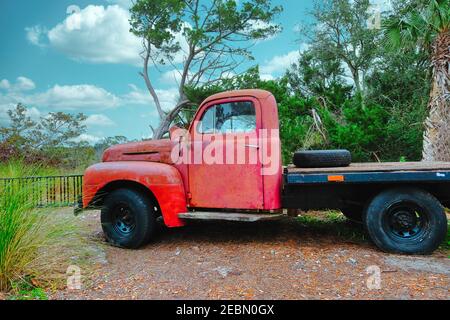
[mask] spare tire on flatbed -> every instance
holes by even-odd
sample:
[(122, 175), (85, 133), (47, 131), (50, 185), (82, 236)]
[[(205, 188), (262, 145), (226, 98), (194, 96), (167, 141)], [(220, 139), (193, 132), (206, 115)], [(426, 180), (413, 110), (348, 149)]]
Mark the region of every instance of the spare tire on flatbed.
[(293, 161), (294, 165), (299, 168), (318, 168), (341, 167), (346, 167), (350, 165), (352, 160), (351, 157), (351, 153), (347, 150), (314, 150), (310, 151), (299, 151), (294, 154)]

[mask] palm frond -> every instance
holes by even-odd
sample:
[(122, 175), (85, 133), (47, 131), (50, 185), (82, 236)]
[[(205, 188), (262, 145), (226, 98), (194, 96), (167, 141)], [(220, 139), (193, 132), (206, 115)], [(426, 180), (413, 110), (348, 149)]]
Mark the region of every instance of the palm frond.
[(423, 6), (417, 6), (406, 12), (401, 15), (392, 16), (386, 19), (382, 26), (385, 40), (384, 44), (393, 49), (405, 48), (409, 48), (419, 44), (425, 46), (430, 45), (436, 35), (444, 30), (449, 30), (450, 26), (450, 0), (430, 0), (429, 3)]

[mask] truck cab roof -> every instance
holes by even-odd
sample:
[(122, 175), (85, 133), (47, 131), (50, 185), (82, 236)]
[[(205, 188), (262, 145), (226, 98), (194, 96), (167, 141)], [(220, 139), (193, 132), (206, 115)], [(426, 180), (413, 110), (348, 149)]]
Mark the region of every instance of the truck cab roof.
[(256, 89), (248, 89), (244, 90), (237, 90), (224, 92), (213, 95), (207, 98), (203, 103), (204, 104), (217, 100), (247, 96), (253, 97), (257, 99), (265, 99), (270, 96), (272, 96), (272, 93), (268, 91), (264, 90)]

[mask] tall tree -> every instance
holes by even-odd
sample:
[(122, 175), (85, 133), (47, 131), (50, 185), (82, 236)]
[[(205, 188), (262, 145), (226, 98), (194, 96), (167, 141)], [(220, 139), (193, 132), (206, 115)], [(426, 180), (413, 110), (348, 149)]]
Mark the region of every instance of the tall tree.
[(301, 34), (311, 45), (316, 52), (323, 52), (322, 56), (326, 57), (330, 61), (339, 61), (346, 67), (347, 72), (342, 74), (350, 77), (354, 84), (357, 93), (364, 97), (366, 93), (365, 82), (365, 78), (371, 67), (372, 62), (376, 56), (376, 42), (379, 32), (378, 30), (369, 28), (368, 23), (370, 16), (370, 0), (326, 0), (326, 1), (316, 1), (312, 15), (314, 22), (312, 26), (304, 26), (301, 30)]
[(333, 109), (339, 108), (340, 106), (351, 94), (353, 86), (347, 83), (343, 76), (344, 72), (342, 65), (341, 60), (329, 52), (321, 50), (313, 46), (300, 56), (299, 61), (291, 66), (286, 73), (286, 77), (293, 91), (298, 94), (308, 97), (317, 97)]
[(33, 141), (30, 141), (27, 137), (32, 129), (36, 126), (36, 122), (32, 120), (30, 116), (27, 113), (27, 109), (22, 103), (17, 104), (15, 109), (9, 110), (7, 112), (10, 121), (7, 127), (0, 126), (0, 142), (9, 144), (15, 146), (29, 146), (33, 144)]
[[(167, 133), (171, 124), (177, 117), (181, 109), (189, 103), (184, 92), (186, 86), (193, 87), (214, 82), (222, 78), (231, 76), (243, 62), (253, 58), (250, 49), (255, 41), (267, 38), (280, 31), (281, 27), (273, 22), (274, 17), (283, 10), (281, 6), (272, 6), (271, 0), (248, 0), (244, 2), (235, 0), (137, 0), (131, 10), (131, 31), (143, 39), (144, 46), (143, 61), (144, 65), (142, 75), (158, 110), (160, 121), (158, 128), (154, 129), (153, 136), (157, 140)], [(170, 110), (163, 110), (149, 73), (149, 66), (157, 67), (160, 64), (170, 64), (178, 75), (178, 83), (179, 99), (178, 104)], [(181, 62), (174, 58), (182, 52)]]
[(411, 47), (421, 48), (429, 51), (432, 71), (432, 83), (429, 101), (429, 114), (425, 123), (425, 128), (423, 148), (423, 161), (450, 161), (450, 0), (412, 0), (404, 3), (399, 4), (399, 14), (390, 17), (384, 24), (385, 35), (389, 42), (394, 48)]

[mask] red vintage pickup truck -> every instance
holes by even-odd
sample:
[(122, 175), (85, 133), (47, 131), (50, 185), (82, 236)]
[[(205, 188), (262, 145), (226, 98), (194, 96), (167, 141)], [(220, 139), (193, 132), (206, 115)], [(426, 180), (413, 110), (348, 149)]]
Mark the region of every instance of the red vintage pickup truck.
[(450, 163), (382, 163), (348, 164), (349, 153), (345, 151), (308, 151), (296, 153), (293, 166), (282, 167), (277, 102), (270, 92), (259, 90), (242, 90), (213, 95), (201, 104), (188, 130), (172, 128), (168, 139), (113, 146), (104, 152), (102, 162), (87, 169), (84, 178), (82, 199), (76, 210), (100, 208), (102, 228), (109, 242), (123, 248), (140, 248), (154, 237), (157, 220), (160, 216), (167, 227), (182, 227), (191, 220), (222, 220), (248, 222), (277, 219), (286, 215), (293, 216), (300, 210), (338, 209), (349, 218), (363, 224), (374, 244), (384, 251), (408, 254), (430, 254), (444, 241), (447, 231), (447, 217), (443, 207), (450, 205)]

